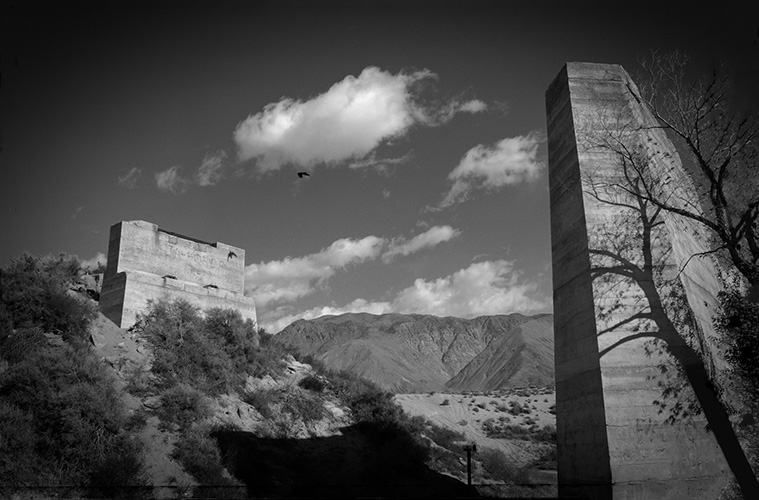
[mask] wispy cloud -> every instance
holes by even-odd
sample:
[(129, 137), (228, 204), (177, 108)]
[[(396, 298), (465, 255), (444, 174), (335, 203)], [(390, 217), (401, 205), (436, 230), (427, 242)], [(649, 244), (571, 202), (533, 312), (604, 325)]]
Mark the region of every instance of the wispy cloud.
[(434, 226), (428, 230), (407, 240), (401, 237), (391, 239), (372, 235), (360, 239), (342, 238), (318, 252), (300, 257), (291, 257), (247, 266), (245, 274), (245, 293), (255, 299), (257, 306), (260, 310), (267, 310), (270, 316), (275, 311), (290, 311), (290, 304), (327, 286), (329, 280), (338, 272), (350, 266), (381, 258), (386, 264), (396, 258), (427, 249), (459, 236), (461, 232), (449, 226)]
[(160, 190), (169, 191), (175, 194), (181, 194), (187, 191), (191, 183), (192, 182), (181, 174), (182, 167), (176, 165), (155, 174), (156, 185)]
[(400, 157), (390, 158), (378, 158), (375, 152), (373, 152), (367, 157), (352, 161), (347, 165), (352, 169), (367, 169), (369, 168), (382, 171), (387, 171), (388, 168), (409, 163), (414, 155), (410, 152)]
[(210, 153), (205, 156), (195, 175), (195, 182), (202, 187), (215, 185), (222, 179), (225, 168), (225, 162), (227, 158), (227, 152), (220, 150), (214, 153)]
[(391, 301), (369, 301), (359, 298), (343, 306), (332, 305), (313, 308), (297, 313), (292, 306), (276, 308), (262, 313), (259, 317), (259, 324), (269, 332), (276, 333), (294, 321), (300, 319), (311, 319), (325, 315), (335, 315), (351, 312), (368, 312), (373, 314), (392, 313), (413, 313), (463, 317), (470, 318), (482, 315), (505, 314), (516, 312), (528, 314), (550, 309), (550, 299), (540, 296), (537, 284), (523, 279), (511, 261), (497, 260), (475, 263), (450, 275), (432, 280), (416, 279), (412, 285), (396, 294)]
[(285, 259), (246, 266), (245, 285), (246, 294), (255, 298), (257, 306), (264, 308), (271, 303), (291, 302), (314, 292), (325, 284), (337, 271), (350, 265), (377, 258), (386, 243), (386, 239), (373, 236), (368, 236), (358, 240), (346, 238), (340, 239), (318, 252), (301, 257), (286, 257)]
[(137, 182), (139, 178), (140, 178), (143, 170), (137, 167), (134, 167), (124, 174), (118, 176), (117, 180), (117, 184), (128, 189), (133, 189), (137, 186)]
[(456, 168), (448, 174), (448, 178), (453, 184), (437, 208), (444, 208), (464, 201), (471, 195), (472, 191), (479, 189), (497, 189), (507, 185), (512, 185), (536, 180), (540, 174), (542, 164), (537, 157), (538, 146), (544, 141), (544, 136), (536, 131), (523, 136), (506, 138), (491, 146), (478, 145), (468, 151), (463, 157)]
[(468, 113), (473, 114), (486, 111), (488, 107), (483, 101), (475, 99), (467, 101), (463, 101), (458, 97), (438, 106), (433, 106), (419, 107), (415, 109), (417, 119), (421, 122), (429, 126), (436, 126), (444, 124), (451, 120), (457, 113)]
[(255, 167), (260, 173), (276, 170), (287, 164), (310, 167), (320, 164), (330, 164), (363, 158), (384, 142), (403, 135), (415, 124), (438, 125), (450, 119), (459, 112), (475, 113), (487, 108), (483, 101), (473, 100), (463, 102), (456, 100), (440, 106), (425, 106), (418, 95), (417, 84), (425, 80), (436, 78), (435, 74), (427, 70), (394, 74), (375, 67), (366, 67), (358, 77), (350, 76), (335, 84), (326, 92), (306, 101), (284, 98), (278, 102), (268, 104), (262, 111), (250, 116), (239, 124), (234, 133), (239, 159), (243, 161), (255, 159)]
[(446, 225), (432, 227), (423, 233), (419, 234), (408, 240), (401, 238), (394, 238), (390, 243), (387, 250), (383, 253), (382, 257), (383, 261), (387, 263), (400, 256), (405, 256), (417, 252), (426, 248), (431, 248), (439, 244), (450, 240), (460, 235), (461, 231)]

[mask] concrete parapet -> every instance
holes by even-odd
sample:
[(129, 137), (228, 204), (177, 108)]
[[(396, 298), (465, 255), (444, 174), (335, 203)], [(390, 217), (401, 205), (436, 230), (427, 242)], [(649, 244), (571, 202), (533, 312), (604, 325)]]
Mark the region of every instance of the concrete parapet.
[(135, 323), (137, 314), (145, 311), (148, 301), (162, 299), (181, 298), (202, 309), (220, 307), (238, 309), (244, 318), (257, 321), (254, 300), (244, 296), (244, 250), (221, 243), (211, 243), (159, 229), (155, 224), (143, 221), (123, 221), (111, 226), (107, 267), (104, 277), (100, 300), (100, 307), (104, 314), (122, 328), (128, 328)]

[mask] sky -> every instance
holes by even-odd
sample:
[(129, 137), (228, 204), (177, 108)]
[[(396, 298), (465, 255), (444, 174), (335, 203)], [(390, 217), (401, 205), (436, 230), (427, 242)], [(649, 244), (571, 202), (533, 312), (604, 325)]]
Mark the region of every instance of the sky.
[(1, 2), (0, 107), (0, 266), (26, 251), (38, 255), (65, 252), (90, 263), (105, 260), (110, 226), (122, 220), (146, 220), (173, 232), (244, 248), (246, 255), (245, 293), (256, 300), (259, 324), (274, 334), (294, 320), (355, 311), (417, 313), (465, 317), (518, 312), (532, 314), (552, 311), (551, 255), (544, 91), (567, 61), (619, 63), (635, 76), (639, 60), (656, 51), (687, 50), (698, 69), (709, 71), (721, 61), (735, 86), (738, 105), (759, 105), (759, 7), (753, 2), (721, 2), (710, 10), (697, 10), (692, 3), (602, 2), (355, 1), (351, 2), (5, 2)]

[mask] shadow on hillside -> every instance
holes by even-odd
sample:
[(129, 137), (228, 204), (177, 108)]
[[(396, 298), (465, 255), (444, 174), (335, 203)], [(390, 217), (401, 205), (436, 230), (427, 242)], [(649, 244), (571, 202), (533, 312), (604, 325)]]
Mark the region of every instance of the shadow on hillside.
[(343, 435), (302, 439), (274, 438), (262, 438), (250, 433), (239, 431), (218, 431), (215, 435), (229, 470), (245, 484), (251, 497), (313, 497), (336, 498), (377, 497), (425, 498), (478, 497), (476, 491), (457, 480), (430, 470), (424, 463), (424, 456), (404, 437), (373, 426), (360, 424), (341, 429)]

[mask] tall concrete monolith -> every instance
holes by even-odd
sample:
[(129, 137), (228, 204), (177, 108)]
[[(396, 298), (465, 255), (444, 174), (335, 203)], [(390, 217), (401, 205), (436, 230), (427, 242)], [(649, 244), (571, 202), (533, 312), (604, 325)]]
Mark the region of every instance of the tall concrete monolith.
[(217, 307), (237, 309), (245, 319), (257, 320), (254, 300), (244, 296), (245, 253), (243, 249), (217, 242), (212, 243), (160, 229), (153, 223), (137, 220), (119, 222), (111, 227), (107, 264), (100, 297), (100, 308), (104, 315), (122, 328), (130, 328), (135, 322), (138, 314), (145, 312), (149, 300), (181, 298), (202, 309)]
[[(635, 194), (635, 178), (653, 181), (661, 192), (670, 190), (680, 203), (698, 206), (695, 192), (676, 148), (640, 101), (636, 86), (620, 65), (568, 63), (546, 91), (553, 270), (559, 495), (600, 499), (715, 499), (731, 475), (720, 440), (706, 428), (711, 410), (699, 414), (701, 401), (715, 401), (706, 375), (718, 381), (724, 366), (715, 348), (711, 314), (716, 310), (716, 295), (720, 288), (716, 260), (690, 257), (710, 248), (697, 224), (658, 210)], [(624, 170), (639, 160), (645, 165), (645, 172)]]

